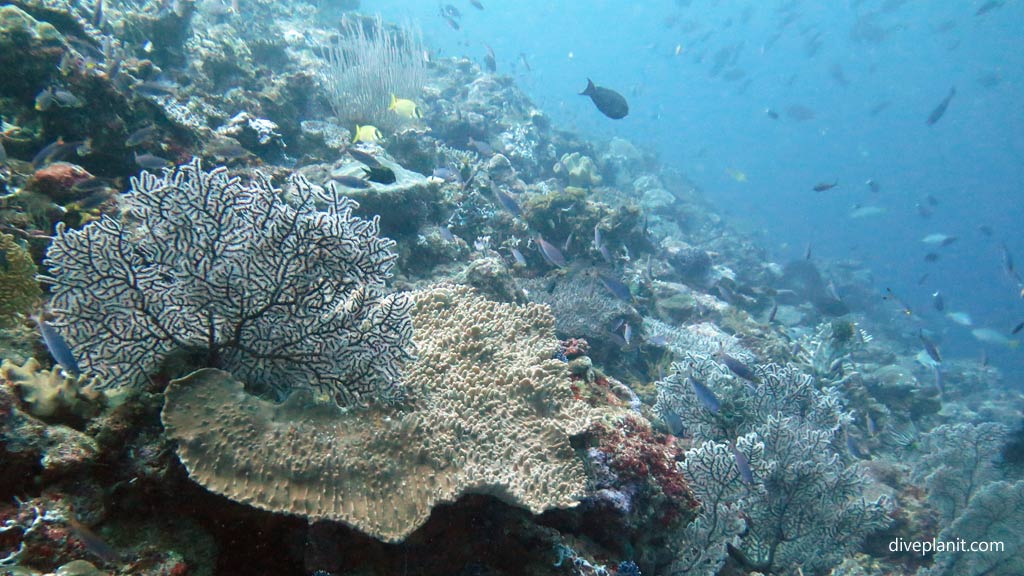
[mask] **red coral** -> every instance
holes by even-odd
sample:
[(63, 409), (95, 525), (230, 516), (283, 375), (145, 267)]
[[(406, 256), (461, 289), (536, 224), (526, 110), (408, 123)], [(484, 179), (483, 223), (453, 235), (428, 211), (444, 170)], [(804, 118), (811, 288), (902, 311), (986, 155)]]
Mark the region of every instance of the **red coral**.
[(607, 454), (612, 468), (625, 480), (640, 480), (654, 482), (668, 499), (683, 509), (692, 509), (697, 505), (683, 476), (676, 470), (676, 463), (684, 458), (681, 449), (674, 444), (668, 436), (654, 432), (647, 421), (632, 414), (625, 417), (619, 427), (612, 429), (600, 424), (595, 425), (595, 432), (599, 439), (598, 449)]
[(46, 196), (57, 202), (64, 202), (74, 200), (75, 195), (71, 188), (76, 184), (94, 177), (90, 173), (80, 166), (65, 162), (57, 162), (37, 170), (26, 184), (26, 189)]
[(584, 338), (568, 338), (570, 339), (560, 341), (559, 344), (561, 350), (566, 357), (566, 358), (570, 360), (578, 357), (587, 355), (590, 349), (589, 343)]

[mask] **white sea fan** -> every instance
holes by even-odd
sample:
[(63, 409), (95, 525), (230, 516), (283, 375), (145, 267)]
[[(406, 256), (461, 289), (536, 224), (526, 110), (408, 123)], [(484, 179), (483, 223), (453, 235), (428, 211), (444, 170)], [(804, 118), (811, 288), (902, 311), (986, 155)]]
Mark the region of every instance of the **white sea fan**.
[(326, 212), (315, 209), (316, 188), (299, 175), (291, 179), (290, 205), (261, 173), (247, 185), (221, 167), (204, 173), (198, 159), (157, 176), (146, 172), (132, 179), (132, 190), (123, 197), (129, 211), (123, 221), (107, 217), (74, 231), (61, 225), (47, 255), (57, 328), (80, 357), (83, 369), (98, 374), (106, 387), (140, 386), (173, 355), (186, 356), (194, 365), (229, 370), (256, 392), (283, 396), (297, 387), (312, 387), (343, 405), (368, 400), (391, 400), (400, 396), (400, 367), (412, 354), (410, 300), (405, 294), (383, 294), (395, 257), (392, 240), (379, 237), (377, 221), (352, 216), (356, 202), (333, 194)]

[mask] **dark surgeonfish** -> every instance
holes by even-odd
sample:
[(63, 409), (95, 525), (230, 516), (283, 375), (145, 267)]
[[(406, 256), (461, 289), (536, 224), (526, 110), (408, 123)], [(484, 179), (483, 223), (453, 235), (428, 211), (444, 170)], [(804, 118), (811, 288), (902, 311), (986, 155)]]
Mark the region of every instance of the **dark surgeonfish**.
[(345, 150), (351, 157), (371, 168), (379, 168), (383, 167), (379, 160), (371, 154), (358, 149), (349, 147)]
[(781, 287), (793, 291), (798, 298), (797, 303), (802, 299), (811, 303), (820, 313), (832, 316), (841, 316), (846, 314), (850, 311), (847, 305), (832, 292), (828, 289), (828, 285), (822, 278), (817, 268), (812, 262), (805, 260), (791, 262), (785, 266)]
[(720, 346), (719, 352), (715, 355), (733, 374), (751, 383), (760, 383), (760, 379), (750, 367), (741, 361), (724, 352), (724, 348)]
[(624, 97), (616, 91), (604, 87), (596, 86), (588, 77), (588, 84), (585, 90), (579, 94), (589, 96), (601, 113), (612, 119), (620, 119), (625, 117), (629, 111), (628, 103)]
[(946, 97), (935, 107), (929, 115), (925, 123), (930, 126), (938, 122), (944, 115), (952, 99), (956, 94), (956, 89), (954, 85), (950, 90)]
[(381, 166), (374, 167), (362, 168), (365, 174), (364, 178), (369, 181), (386, 185), (395, 183), (397, 179), (395, 172), (386, 166), (380, 165)]

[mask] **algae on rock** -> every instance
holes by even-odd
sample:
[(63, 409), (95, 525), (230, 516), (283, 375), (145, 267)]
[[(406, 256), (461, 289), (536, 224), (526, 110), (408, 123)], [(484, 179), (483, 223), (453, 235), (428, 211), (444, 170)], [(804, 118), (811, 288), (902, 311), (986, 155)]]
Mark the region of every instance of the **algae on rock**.
[(0, 328), (12, 326), (19, 317), (32, 311), (38, 305), (42, 292), (36, 280), (37, 269), (28, 251), (17, 243), (12, 235), (0, 233), (0, 292), (3, 296), (0, 300)]

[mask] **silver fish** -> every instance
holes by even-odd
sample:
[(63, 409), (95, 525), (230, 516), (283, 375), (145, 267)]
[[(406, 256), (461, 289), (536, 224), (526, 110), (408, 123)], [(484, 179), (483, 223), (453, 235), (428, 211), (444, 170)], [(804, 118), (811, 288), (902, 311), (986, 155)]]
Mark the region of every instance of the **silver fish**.
[(523, 266), (527, 266), (527, 262), (523, 254), (515, 247), (511, 247), (510, 250), (513, 257), (517, 265)]
[(537, 236), (537, 241), (540, 252), (547, 262), (553, 266), (559, 267), (563, 267), (566, 265), (566, 261), (562, 253), (556, 247), (545, 240), (541, 236)]
[(941, 355), (936, 345), (931, 340), (926, 337), (923, 332), (919, 332), (919, 337), (929, 357), (937, 363), (941, 363), (942, 361)]

